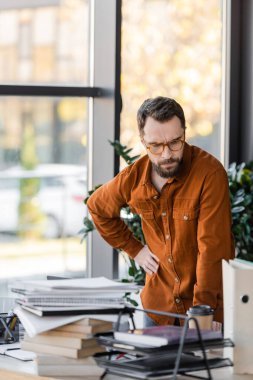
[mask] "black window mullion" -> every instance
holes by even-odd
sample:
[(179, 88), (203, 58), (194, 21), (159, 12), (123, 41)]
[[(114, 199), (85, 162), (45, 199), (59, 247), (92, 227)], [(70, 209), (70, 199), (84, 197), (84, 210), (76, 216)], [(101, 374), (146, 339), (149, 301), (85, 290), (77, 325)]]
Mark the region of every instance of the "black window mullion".
[(100, 97), (103, 95), (103, 91), (101, 88), (97, 87), (70, 86), (61, 86), (39, 85), (12, 85), (7, 84), (3, 85), (0, 85), (0, 96), (33, 96), (64, 97)]

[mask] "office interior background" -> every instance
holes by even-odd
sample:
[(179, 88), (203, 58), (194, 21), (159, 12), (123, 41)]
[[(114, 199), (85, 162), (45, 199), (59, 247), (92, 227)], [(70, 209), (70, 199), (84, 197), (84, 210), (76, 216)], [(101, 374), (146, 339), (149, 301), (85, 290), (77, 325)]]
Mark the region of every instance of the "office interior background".
[(95, 0), (0, 0), (0, 239), (0, 271), (1, 295), (6, 294), (8, 282), (18, 278), (43, 278), (47, 275), (78, 276), (105, 276), (118, 279), (127, 274), (127, 257), (114, 251), (94, 232), (81, 242), (82, 220), (88, 214), (83, 201), (89, 190), (113, 177), (126, 164), (119, 159), (109, 141), (118, 140), (132, 150), (131, 155), (144, 154), (137, 132), (136, 113), (140, 105), (146, 98), (161, 95), (175, 98), (184, 108), (187, 121), (187, 141), (212, 153), (227, 167), (232, 163), (253, 160), (253, 1), (246, 0)]

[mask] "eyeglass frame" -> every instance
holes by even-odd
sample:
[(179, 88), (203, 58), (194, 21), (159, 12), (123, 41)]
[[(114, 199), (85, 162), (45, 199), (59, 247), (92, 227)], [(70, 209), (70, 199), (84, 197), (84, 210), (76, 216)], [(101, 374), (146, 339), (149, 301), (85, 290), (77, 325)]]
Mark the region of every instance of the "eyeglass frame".
[[(142, 141), (147, 150), (149, 150), (150, 153), (154, 155), (161, 155), (164, 151), (166, 145), (170, 151), (173, 152), (179, 151), (183, 148), (185, 141), (185, 131), (182, 136), (176, 139), (174, 139), (169, 142), (165, 143), (160, 143), (156, 145), (161, 145), (163, 148), (161, 152), (159, 153), (155, 153), (151, 152), (150, 148), (144, 140), (142, 137)], [(170, 148), (170, 144), (174, 141), (179, 141), (181, 142), (181, 146), (180, 148), (175, 150)], [(155, 144), (150, 144), (151, 146)]]

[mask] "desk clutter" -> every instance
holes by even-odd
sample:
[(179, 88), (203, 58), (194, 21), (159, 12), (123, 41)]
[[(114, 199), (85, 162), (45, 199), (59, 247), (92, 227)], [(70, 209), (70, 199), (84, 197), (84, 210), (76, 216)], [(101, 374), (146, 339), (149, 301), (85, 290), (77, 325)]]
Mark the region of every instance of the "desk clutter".
[[(200, 330), (196, 318), (170, 313), (165, 314), (174, 317), (185, 320), (184, 326), (160, 326), (137, 330), (133, 316), (136, 310), (156, 314), (164, 314), (163, 312), (133, 308), (125, 300), (125, 293), (140, 290), (135, 284), (121, 283), (101, 277), (89, 279), (53, 280), (39, 281), (24, 281), (10, 285), (11, 289), (16, 296), (16, 306), (13, 313), (19, 320), (26, 331), (21, 342), (21, 351), (35, 353), (36, 374), (63, 380), (100, 379), (105, 373), (109, 373), (139, 379), (161, 379), (165, 376), (176, 379), (178, 374), (192, 376), (192, 371), (207, 370), (207, 379), (212, 379), (210, 369), (233, 365), (228, 358), (213, 357), (207, 358), (206, 350), (234, 346), (230, 339), (223, 339), (221, 332), (209, 330)], [(131, 319), (132, 330), (122, 328)], [(195, 323), (195, 329), (189, 329), (189, 319)]]
[(16, 305), (14, 309), (14, 314), (20, 321), (25, 331), (23, 338), (20, 343), (21, 351), (35, 353), (35, 359), (36, 371), (38, 375), (51, 377), (65, 380), (86, 379), (98, 380), (106, 370), (97, 364), (93, 357), (94, 354), (104, 352), (105, 348), (97, 341), (96, 334), (113, 330), (113, 324), (117, 322), (119, 313), (124, 314), (122, 321), (127, 321), (129, 317), (125, 309), (128, 305), (125, 300), (125, 294), (140, 289), (135, 284), (112, 281), (103, 277), (88, 279), (51, 280), (39, 281), (21, 281), (10, 284), (10, 288), (16, 297)]

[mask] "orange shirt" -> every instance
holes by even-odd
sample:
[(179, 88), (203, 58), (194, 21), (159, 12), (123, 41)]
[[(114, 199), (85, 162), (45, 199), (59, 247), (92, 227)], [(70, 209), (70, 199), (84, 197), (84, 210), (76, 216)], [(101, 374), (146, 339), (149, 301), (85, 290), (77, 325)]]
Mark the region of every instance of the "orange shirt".
[[(133, 213), (140, 214), (142, 221), (142, 227), (147, 245), (152, 252), (160, 258), (159, 271), (151, 276), (146, 275), (146, 281), (141, 297), (144, 308), (176, 313), (185, 314), (190, 306), (200, 304), (209, 304), (215, 311), (214, 320), (223, 322), (222, 271), (221, 262), (223, 258), (227, 260), (234, 257), (234, 244), (231, 232), (231, 215), (227, 174), (221, 163), (211, 155), (197, 147), (191, 146), (185, 143), (181, 168), (177, 176), (168, 179), (160, 194), (151, 183), (151, 164), (147, 155), (141, 158), (123, 170), (113, 179), (99, 188), (93, 193), (88, 202), (88, 207), (98, 231), (109, 244), (128, 253), (133, 259), (143, 247), (142, 243), (136, 240), (129, 229), (120, 218), (120, 209), (128, 204)], [(173, 323), (175, 319), (164, 316), (150, 315), (154, 321), (160, 324), (166, 324)]]

